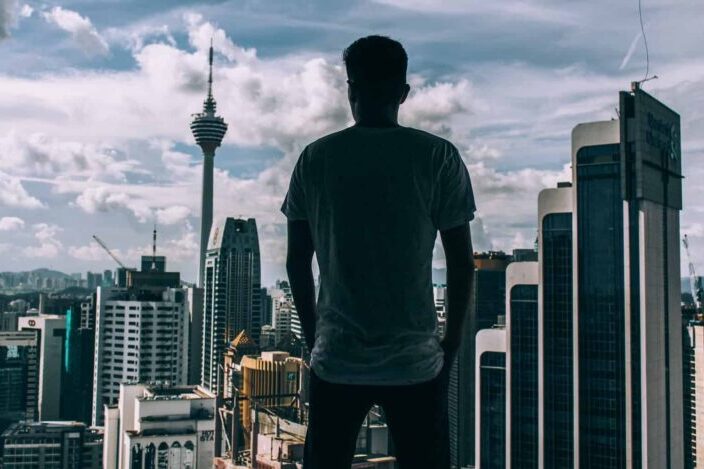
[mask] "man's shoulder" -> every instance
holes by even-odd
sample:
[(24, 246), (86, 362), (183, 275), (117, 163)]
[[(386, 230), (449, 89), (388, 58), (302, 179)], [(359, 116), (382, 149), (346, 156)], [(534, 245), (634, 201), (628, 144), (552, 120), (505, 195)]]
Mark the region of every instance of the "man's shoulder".
[[(444, 150), (452, 150), (456, 148), (449, 140), (429, 132), (417, 128), (402, 126), (395, 131), (396, 138), (401, 138), (406, 140), (418, 148), (438, 148)], [(356, 139), (360, 137), (355, 132), (355, 127), (353, 126), (329, 134), (319, 138), (306, 147), (306, 151), (310, 153), (315, 153), (324, 152), (328, 149), (347, 144), (350, 139)]]
[(451, 149), (455, 148), (453, 144), (448, 140), (435, 134), (423, 130), (410, 127), (404, 127), (409, 137), (415, 140), (420, 142), (424, 142), (434, 147), (448, 148)]

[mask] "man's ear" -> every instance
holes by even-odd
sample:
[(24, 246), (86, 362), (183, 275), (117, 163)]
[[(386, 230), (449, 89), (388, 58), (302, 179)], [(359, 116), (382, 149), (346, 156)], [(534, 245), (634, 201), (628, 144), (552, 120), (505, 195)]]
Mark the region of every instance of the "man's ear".
[(410, 85), (406, 84), (404, 84), (403, 87), (401, 97), (400, 95), (399, 105), (404, 103), (407, 98), (410, 91)]

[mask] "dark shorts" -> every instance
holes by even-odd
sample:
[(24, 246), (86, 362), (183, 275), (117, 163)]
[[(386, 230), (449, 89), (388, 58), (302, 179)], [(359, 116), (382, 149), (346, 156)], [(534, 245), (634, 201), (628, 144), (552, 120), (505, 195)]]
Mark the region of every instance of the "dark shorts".
[(444, 367), (440, 374), (432, 380), (412, 385), (384, 386), (338, 384), (324, 381), (311, 370), (310, 388), (310, 412), (305, 447), (304, 469), (350, 469), (360, 427), (373, 404), (379, 404), (383, 409), (395, 448), (392, 452), (400, 469), (449, 469), (449, 449), (447, 399), (449, 373)]

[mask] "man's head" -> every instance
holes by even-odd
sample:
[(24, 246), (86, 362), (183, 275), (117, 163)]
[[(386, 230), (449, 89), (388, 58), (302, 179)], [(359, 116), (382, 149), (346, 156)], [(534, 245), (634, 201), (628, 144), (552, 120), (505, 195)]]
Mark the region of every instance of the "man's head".
[(354, 41), (343, 53), (343, 58), (347, 71), (349, 87), (348, 95), (355, 121), (373, 119), (393, 114), (394, 121), (400, 105), (406, 98), (410, 88), (406, 83), (406, 77), (408, 58), (403, 46), (398, 42), (384, 36), (372, 35)]

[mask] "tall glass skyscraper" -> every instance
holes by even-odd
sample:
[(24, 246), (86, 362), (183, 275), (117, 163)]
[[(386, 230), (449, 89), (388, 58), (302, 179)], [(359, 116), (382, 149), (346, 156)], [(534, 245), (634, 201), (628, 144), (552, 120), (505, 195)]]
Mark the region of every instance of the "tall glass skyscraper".
[(483, 469), (502, 469), (506, 467), (506, 425), (507, 421), (506, 402), (506, 330), (502, 327), (480, 330), (476, 337), (476, 366), (475, 370), (476, 384), (475, 411), (477, 418), (475, 424), (476, 437), (475, 446), (475, 456), (479, 466)]
[(560, 183), (558, 187), (541, 191), (538, 202), (539, 222), (540, 302), (539, 310), (540, 332), (539, 354), (540, 358), (540, 433), (543, 437), (540, 442), (540, 467), (551, 468), (572, 467), (574, 462), (573, 451), (574, 400), (573, 383), (573, 340), (572, 271), (573, 267), (572, 244), (572, 191), (570, 183)]
[(508, 437), (507, 449), (510, 453), (510, 467), (526, 469), (538, 468), (538, 416), (539, 412), (538, 397), (538, 262), (514, 262), (509, 265), (506, 272), (507, 312), (506, 316), (507, 356), (506, 364), (507, 386), (507, 415)]
[(479, 330), (491, 327), (496, 324), (499, 316), (505, 315), (505, 294), (506, 268), (512, 258), (503, 252), (487, 252), (474, 255), (475, 269), (475, 278), (473, 296), (474, 301), (470, 308), (472, 312), (465, 321), (463, 337), (458, 356), (450, 372), (448, 404), (451, 460), (452, 465), (458, 468), (475, 464), (475, 408), (475, 336)]
[(674, 468), (683, 466), (681, 325), (679, 291), (679, 211), (682, 206), (679, 116), (635, 85), (633, 91), (620, 93), (620, 120), (577, 125), (572, 136), (575, 224), (573, 247), (577, 254), (574, 283), (577, 296), (574, 307), (576, 361), (575, 388), (578, 394), (575, 416), (575, 456), (581, 468), (602, 468), (643, 467)]
[(231, 341), (243, 330), (258, 344), (261, 327), (261, 269), (259, 245), (256, 223), (254, 219), (242, 219), (228, 218), (214, 225), (212, 230), (206, 258), (204, 281), (204, 301), (203, 324), (202, 385), (212, 391), (218, 393), (223, 381), (221, 366), (223, 362), (223, 355)]

